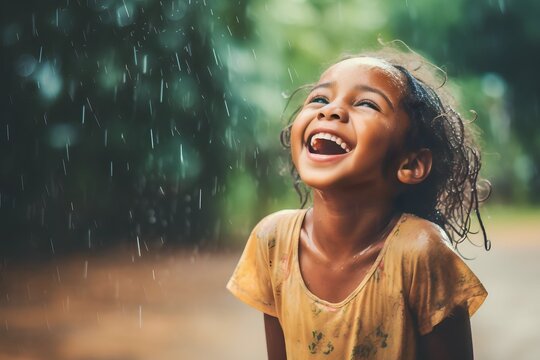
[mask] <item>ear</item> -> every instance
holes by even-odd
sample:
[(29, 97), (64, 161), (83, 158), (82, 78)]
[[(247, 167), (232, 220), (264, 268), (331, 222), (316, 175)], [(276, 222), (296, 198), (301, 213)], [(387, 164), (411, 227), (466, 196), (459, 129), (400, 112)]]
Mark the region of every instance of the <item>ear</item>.
[(426, 179), (431, 170), (432, 164), (432, 152), (428, 149), (424, 148), (414, 152), (409, 153), (402, 161), (399, 166), (397, 173), (397, 177), (400, 182), (404, 184), (414, 185), (419, 183)]

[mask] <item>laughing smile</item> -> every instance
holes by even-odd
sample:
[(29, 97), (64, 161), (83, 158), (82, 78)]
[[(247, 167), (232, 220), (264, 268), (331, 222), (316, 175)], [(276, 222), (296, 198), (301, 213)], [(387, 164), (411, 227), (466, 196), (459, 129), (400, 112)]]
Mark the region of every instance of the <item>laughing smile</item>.
[(340, 155), (349, 153), (351, 149), (350, 145), (344, 140), (340, 137), (336, 135), (325, 132), (318, 132), (311, 135), (308, 139), (307, 145), (309, 152), (313, 154), (326, 155)]

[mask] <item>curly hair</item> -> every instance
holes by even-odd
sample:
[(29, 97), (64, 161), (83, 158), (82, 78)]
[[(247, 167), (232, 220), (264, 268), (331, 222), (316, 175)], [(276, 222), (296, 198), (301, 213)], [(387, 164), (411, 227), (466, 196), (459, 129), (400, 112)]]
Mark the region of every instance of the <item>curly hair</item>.
[[(473, 211), (477, 218), (482, 233), (485, 250), (489, 250), (491, 246), (479, 210), (479, 205), (489, 197), (491, 186), (489, 182), (479, 178), (481, 163), (480, 149), (476, 140), (476, 130), (471, 121), (465, 120), (456, 109), (454, 100), (444, 86), (447, 79), (445, 72), (411, 50), (404, 52), (392, 46), (385, 45), (382, 49), (351, 56), (345, 56), (341, 60), (359, 57), (372, 57), (390, 64), (402, 75), (406, 85), (400, 104), (408, 116), (410, 125), (405, 136), (406, 150), (412, 151), (424, 148), (430, 149), (433, 161), (431, 172), (424, 181), (416, 185), (411, 185), (397, 196), (396, 203), (398, 211), (410, 213), (434, 222), (444, 230), (450, 239), (454, 248), (465, 240), (470, 240), (469, 235), (477, 233), (471, 229)], [(302, 182), (293, 164), (290, 170), (293, 180), (303, 208), (310, 198), (310, 191)], [(281, 132), (281, 143), (285, 148), (290, 149), (290, 131), (293, 119), (302, 107), (298, 107), (289, 117), (288, 124)], [(294, 96), (302, 90), (312, 86), (304, 85), (293, 92), (289, 98), (284, 113)]]

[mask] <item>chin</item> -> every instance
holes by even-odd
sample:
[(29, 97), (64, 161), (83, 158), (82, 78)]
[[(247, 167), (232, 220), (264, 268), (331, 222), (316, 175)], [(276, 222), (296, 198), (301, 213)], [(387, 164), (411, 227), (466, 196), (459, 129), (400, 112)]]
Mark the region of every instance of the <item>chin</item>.
[(304, 184), (311, 188), (316, 190), (325, 191), (342, 188), (345, 184), (343, 179), (338, 179), (332, 176), (317, 174), (318, 173), (304, 174), (300, 173), (300, 177)]

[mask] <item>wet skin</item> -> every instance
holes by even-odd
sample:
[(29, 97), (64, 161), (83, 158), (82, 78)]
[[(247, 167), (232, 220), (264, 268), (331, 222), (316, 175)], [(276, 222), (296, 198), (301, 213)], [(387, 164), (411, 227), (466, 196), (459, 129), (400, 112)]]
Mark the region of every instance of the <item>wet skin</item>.
[[(389, 232), (399, 217), (392, 202), (404, 186), (419, 183), (427, 177), (431, 168), (431, 153), (425, 149), (414, 152), (403, 151), (403, 143), (409, 122), (407, 115), (399, 104), (404, 91), (404, 80), (397, 70), (383, 61), (366, 57), (345, 60), (330, 67), (309, 94), (291, 129), (291, 157), (301, 178), (313, 191), (313, 207), (306, 215), (301, 231), (299, 245), (299, 259), (302, 276), (309, 290), (321, 299), (335, 303), (342, 301), (358, 286), (377, 257)], [(423, 359), (471, 359), (472, 355), (469, 318), (466, 312), (456, 309), (455, 316), (447, 319), (419, 341)], [(265, 314), (269, 360), (285, 359), (283, 335), (278, 320)], [(318, 133), (330, 134), (345, 142), (348, 152), (329, 155), (316, 151), (319, 143), (311, 141), (312, 136)]]
[[(313, 209), (307, 215), (301, 232), (299, 253), (300, 266), (305, 283), (315, 295), (330, 302), (339, 302), (347, 297), (359, 284), (381, 249), (386, 234), (398, 216), (393, 210), (392, 200), (399, 189), (395, 164), (389, 165), (395, 169), (388, 170), (388, 154), (398, 152), (401, 147), (408, 124), (407, 115), (399, 105), (403, 90), (402, 79), (397, 71), (369, 58), (357, 58), (341, 62), (328, 69), (308, 96), (303, 107), (294, 122), (291, 133), (291, 151), (293, 161), (303, 181), (314, 190)], [(334, 134), (345, 142), (350, 151), (340, 155), (314, 155), (308, 146), (311, 135), (318, 132)]]

